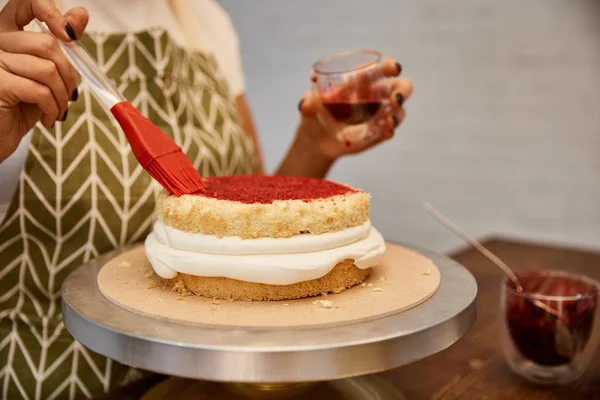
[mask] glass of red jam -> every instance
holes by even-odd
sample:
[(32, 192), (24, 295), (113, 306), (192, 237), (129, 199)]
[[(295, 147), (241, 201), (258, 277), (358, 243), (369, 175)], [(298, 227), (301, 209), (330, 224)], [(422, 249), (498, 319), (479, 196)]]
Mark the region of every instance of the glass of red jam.
[(329, 55), (320, 59), (313, 65), (312, 80), (313, 91), (321, 101), (322, 106), (317, 115), (319, 119), (335, 136), (340, 141), (348, 145), (366, 140), (370, 140), (382, 134), (385, 129), (393, 129), (390, 125), (394, 123), (391, 114), (391, 87), (390, 82), (384, 71), (385, 66), (384, 59), (379, 52), (372, 50), (352, 50)]
[(520, 292), (512, 281), (505, 279), (501, 291), (501, 301), (504, 325), (504, 352), (508, 363), (513, 371), (530, 381), (545, 384), (565, 384), (577, 380), (587, 368), (591, 360), (597, 344), (594, 332), (595, 322), (597, 315), (598, 284), (587, 277), (564, 272), (544, 270), (536, 270), (516, 273), (522, 287)]

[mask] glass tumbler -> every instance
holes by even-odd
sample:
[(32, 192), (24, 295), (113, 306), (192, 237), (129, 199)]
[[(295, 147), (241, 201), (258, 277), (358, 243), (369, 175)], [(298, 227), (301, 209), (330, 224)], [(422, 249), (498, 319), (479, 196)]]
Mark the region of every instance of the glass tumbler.
[(545, 270), (538, 270), (516, 273), (523, 288), (520, 292), (508, 278), (503, 281), (501, 289), (501, 303), (503, 319), (503, 343), (505, 357), (509, 366), (514, 372), (532, 382), (544, 384), (566, 384), (577, 380), (584, 372), (592, 359), (597, 343), (595, 329), (597, 313), (598, 284), (589, 278), (571, 273)]
[(329, 128), (340, 142), (349, 144), (375, 138), (380, 134), (386, 123), (386, 118), (391, 110), (389, 78), (384, 75), (383, 67), (384, 59), (379, 52), (372, 50), (352, 50), (338, 53), (321, 58), (314, 64), (312, 77), (313, 89), (322, 105), (317, 116), (322, 124)]

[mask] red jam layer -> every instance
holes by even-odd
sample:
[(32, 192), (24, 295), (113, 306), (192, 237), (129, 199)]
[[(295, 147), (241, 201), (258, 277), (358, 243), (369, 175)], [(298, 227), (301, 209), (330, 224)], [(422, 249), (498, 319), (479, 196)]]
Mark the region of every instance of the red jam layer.
[(200, 195), (211, 198), (233, 201), (249, 204), (256, 203), (269, 204), (277, 200), (295, 200), (310, 201), (355, 192), (356, 190), (330, 181), (313, 178), (285, 176), (245, 175), (243, 176), (233, 176), (213, 177), (206, 179), (206, 191)]

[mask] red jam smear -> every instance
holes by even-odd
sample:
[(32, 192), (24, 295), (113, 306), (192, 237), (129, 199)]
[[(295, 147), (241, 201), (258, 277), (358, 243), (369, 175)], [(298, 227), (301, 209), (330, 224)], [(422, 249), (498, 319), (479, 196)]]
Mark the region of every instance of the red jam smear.
[(308, 202), (319, 199), (356, 192), (354, 189), (326, 180), (314, 178), (287, 176), (253, 175), (240, 175), (234, 176), (213, 177), (206, 179), (206, 190), (202, 193), (197, 193), (197, 195), (223, 200), (234, 201), (249, 204), (257, 203), (268, 204), (278, 200), (300, 200)]

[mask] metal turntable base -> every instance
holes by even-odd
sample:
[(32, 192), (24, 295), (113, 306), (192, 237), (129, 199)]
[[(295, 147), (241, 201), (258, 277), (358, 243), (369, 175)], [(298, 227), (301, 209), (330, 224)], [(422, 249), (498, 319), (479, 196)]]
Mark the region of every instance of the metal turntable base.
[[(65, 326), (76, 339), (91, 350), (129, 366), (178, 377), (217, 382), (230, 382), (260, 384), (269, 383), (272, 388), (290, 388), (289, 383), (328, 381), (375, 373), (401, 366), (436, 353), (450, 346), (465, 334), (475, 321), (477, 285), (474, 278), (464, 267), (447, 257), (419, 249), (407, 247), (431, 259), (439, 269), (441, 276), (441, 286), (430, 299), (412, 309), (373, 320), (332, 326), (303, 328), (251, 330), (222, 327), (183, 324), (150, 318), (127, 311), (104, 298), (96, 285), (99, 269), (109, 260), (126, 250), (109, 253), (77, 269), (66, 280), (63, 286), (63, 313)], [(261, 386), (247, 385), (247, 389)]]
[(312, 400), (406, 400), (396, 388), (384, 379), (375, 375), (370, 375), (325, 382), (273, 385), (239, 384), (209, 382), (176, 378), (170, 378), (152, 388), (140, 400), (162, 400), (167, 399), (190, 400), (269, 400), (273, 399), (298, 400), (304, 400), (308, 398)]

